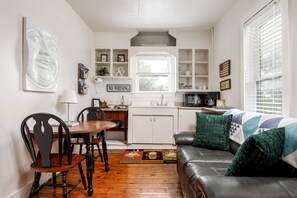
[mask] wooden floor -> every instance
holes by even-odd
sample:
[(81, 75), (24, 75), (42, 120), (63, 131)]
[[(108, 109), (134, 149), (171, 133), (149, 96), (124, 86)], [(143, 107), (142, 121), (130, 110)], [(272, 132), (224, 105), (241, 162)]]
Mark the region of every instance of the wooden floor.
[[(176, 170), (176, 164), (120, 164), (118, 163), (123, 153), (123, 150), (108, 150), (110, 170), (109, 172), (104, 172), (104, 165), (99, 158), (96, 160), (95, 167), (95, 171), (93, 178), (94, 193), (92, 197), (109, 198), (122, 198), (127, 197), (136, 198), (140, 197), (169, 198), (183, 198), (181, 191)], [(59, 187), (55, 189), (51, 187), (43, 187), (35, 197), (38, 198), (62, 197), (62, 189)], [(87, 191), (83, 189), (83, 185), (79, 184), (69, 195), (69, 197), (82, 198), (87, 197)], [(79, 177), (78, 169), (74, 169), (67, 174), (67, 182), (73, 181)], [(58, 181), (60, 181), (60, 177), (59, 175)], [(85, 169), (85, 162), (84, 164), (84, 171)]]

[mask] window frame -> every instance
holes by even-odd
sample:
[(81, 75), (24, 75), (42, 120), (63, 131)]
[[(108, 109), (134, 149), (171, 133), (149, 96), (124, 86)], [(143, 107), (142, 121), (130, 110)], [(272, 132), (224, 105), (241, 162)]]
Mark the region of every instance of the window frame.
[[(176, 72), (176, 57), (173, 55), (169, 53), (165, 52), (140, 52), (131, 57), (131, 69), (132, 83), (132, 92), (133, 96), (138, 97), (146, 97), (149, 95), (153, 97), (155, 96), (159, 96), (160, 94), (164, 94), (170, 97), (175, 95), (176, 89), (176, 76), (175, 78)], [(167, 75), (169, 79), (168, 85), (169, 89), (168, 91), (139, 91), (139, 82), (138, 80), (139, 74), (148, 75), (150, 76)], [(141, 59), (145, 59), (147, 57), (151, 57), (151, 60), (158, 59), (161, 57), (166, 57), (168, 61), (168, 72), (166, 73), (140, 73), (137, 71), (138, 67), (138, 64)]]
[[(288, 45), (289, 39), (288, 41), (289, 36), (288, 34), (289, 30), (288, 11), (288, 0), (281, 0), (282, 23), (282, 115), (287, 117), (290, 113), (291, 95), (289, 91), (292, 86), (292, 77), (290, 73), (291, 67), (289, 63), (289, 52)], [(245, 36), (244, 25), (247, 21), (253, 17), (270, 3), (272, 3), (276, 0), (267, 0), (260, 3), (247, 15), (241, 20), (240, 27), (240, 31), (241, 39), (240, 43), (241, 65), (241, 109), (244, 109), (245, 103), (245, 99), (244, 68), (244, 40)], [(259, 79), (258, 82), (262, 80), (264, 79)], [(276, 77), (279, 75), (273, 75)], [(265, 79), (270, 79), (269, 77)]]

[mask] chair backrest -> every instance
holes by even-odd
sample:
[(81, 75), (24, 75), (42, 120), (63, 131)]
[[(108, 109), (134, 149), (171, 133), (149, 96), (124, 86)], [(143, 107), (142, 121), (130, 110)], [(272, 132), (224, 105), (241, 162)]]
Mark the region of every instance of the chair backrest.
[[(53, 138), (57, 137), (58, 141), (58, 152), (59, 164), (61, 167), (62, 161), (62, 156), (66, 154), (67, 156), (67, 163), (70, 164), (72, 163), (72, 154), (69, 129), (63, 120), (56, 116), (51, 114), (45, 113), (36, 113), (26, 117), (21, 124), (21, 132), (23, 139), (32, 159), (34, 164), (38, 164), (41, 159), (42, 167), (46, 168), (51, 167), (51, 161), (50, 157), (53, 143)], [(54, 128), (49, 122), (49, 121), (58, 127)], [(37, 150), (35, 150), (35, 143), (37, 147)], [(56, 130), (54, 134), (54, 130)]]
[(103, 110), (99, 107), (88, 107), (81, 110), (82, 111), (78, 114), (77, 119), (77, 121), (92, 120), (99, 120), (104, 121), (105, 119), (105, 114)]

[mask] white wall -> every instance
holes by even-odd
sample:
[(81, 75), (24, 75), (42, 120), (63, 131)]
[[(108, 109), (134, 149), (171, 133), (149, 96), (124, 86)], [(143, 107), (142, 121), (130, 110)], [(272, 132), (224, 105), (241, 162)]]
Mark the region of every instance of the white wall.
[[(241, 75), (242, 71), (241, 58), (241, 33), (240, 27), (242, 20), (249, 16), (261, 5), (262, 5), (269, 0), (237, 0), (217, 23), (214, 27), (214, 70), (213, 74), (214, 84), (219, 89), (220, 80), (231, 78), (231, 82), (232, 86), (231, 90), (221, 91), (221, 97), (226, 100), (226, 106), (233, 106), (239, 108), (243, 108), (241, 93), (241, 81), (242, 83)], [(283, 102), (290, 102), (289, 109), (290, 109), (289, 116), (297, 116), (297, 107), (296, 103), (297, 99), (296, 87), (297, 81), (296, 77), (297, 73), (296, 64), (297, 66), (297, 43), (296, 45), (297, 40), (296, 36), (297, 32), (296, 23), (297, 25), (297, 16), (296, 12), (297, 8), (297, 0), (289, 0), (289, 46), (289, 63), (291, 67), (291, 71), (290, 71), (292, 82), (289, 92), (292, 95)], [(219, 78), (219, 64), (229, 59), (231, 60), (231, 75), (224, 78)]]
[[(238, 0), (234, 2), (234, 3), (221, 19), (218, 21), (214, 27), (214, 54), (213, 79), (213, 83), (214, 89), (220, 90), (220, 81), (231, 78), (231, 90), (226, 90), (221, 92), (221, 98), (226, 100), (226, 106), (233, 106), (239, 108), (241, 107), (241, 82), (240, 47), (240, 23), (244, 16), (248, 13), (255, 7), (259, 0)], [(231, 60), (231, 75), (223, 78), (219, 78), (219, 64), (229, 59)]]
[[(1, 108), (0, 127), (0, 170), (1, 174), (0, 187), (1, 197), (27, 197), (28, 189), (32, 184), (33, 174), (30, 170), (30, 165), (31, 161), (24, 144), (20, 132), (20, 125), (22, 120), (28, 115), (35, 112), (51, 112), (66, 119), (66, 105), (62, 105), (56, 102), (63, 89), (77, 89), (77, 80), (78, 62), (81, 62), (90, 67), (91, 64), (94, 41), (94, 34), (84, 22), (77, 15), (65, 1), (61, 1), (43, 0), (44, 1), (30, 0), (23, 1), (15, 0), (2, 0), (0, 3), (0, 42), (1, 76), (0, 81), (1, 97), (0, 110)], [(57, 93), (42, 93), (26, 92), (22, 91), (22, 17), (25, 16), (48, 30), (57, 37), (59, 54), (60, 70)], [(71, 106), (71, 111), (73, 115), (77, 114), (78, 110), (91, 103), (89, 96), (79, 96), (79, 104)]]

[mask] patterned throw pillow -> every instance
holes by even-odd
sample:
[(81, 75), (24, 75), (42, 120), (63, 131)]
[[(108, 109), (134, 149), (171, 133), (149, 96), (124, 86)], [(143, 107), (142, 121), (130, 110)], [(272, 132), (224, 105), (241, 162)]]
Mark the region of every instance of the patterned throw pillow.
[(225, 176), (267, 176), (273, 174), (273, 170), (277, 164), (282, 154), (285, 136), (285, 128), (276, 128), (256, 135), (253, 135), (246, 139), (246, 141), (242, 144), (234, 157), (225, 174)]
[(193, 143), (192, 145), (194, 146), (207, 148), (212, 149), (223, 150), (228, 151), (230, 150), (229, 143), (229, 132), (231, 124), (232, 116), (233, 115), (225, 115), (227, 116), (196, 113), (196, 133), (194, 137)]

